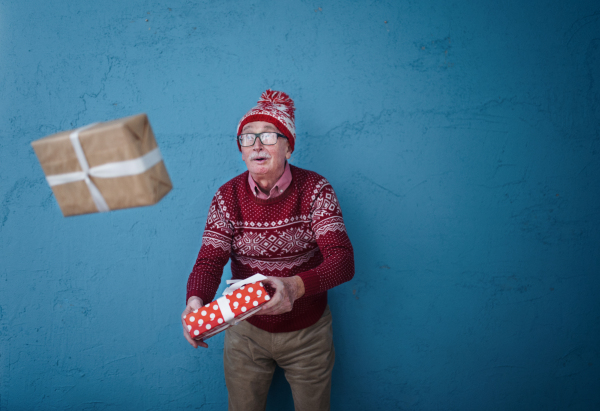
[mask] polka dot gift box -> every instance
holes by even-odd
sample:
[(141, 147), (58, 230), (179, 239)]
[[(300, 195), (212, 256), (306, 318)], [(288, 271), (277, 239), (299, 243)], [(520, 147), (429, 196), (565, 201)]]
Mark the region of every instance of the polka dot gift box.
[(248, 318), (259, 310), (263, 304), (270, 300), (270, 296), (266, 291), (261, 281), (267, 278), (260, 274), (256, 274), (246, 279), (236, 282), (225, 290), (222, 297), (184, 316), (185, 323), (192, 338), (205, 340), (233, 325)]

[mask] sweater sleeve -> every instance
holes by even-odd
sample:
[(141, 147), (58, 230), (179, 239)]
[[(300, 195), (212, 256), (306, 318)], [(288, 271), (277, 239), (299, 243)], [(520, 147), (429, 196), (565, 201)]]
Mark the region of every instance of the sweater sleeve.
[(314, 202), (311, 211), (312, 229), (315, 235), (317, 244), (324, 258), (323, 262), (315, 268), (298, 274), (303, 279), (305, 290), (305, 295), (308, 296), (323, 292), (352, 279), (354, 275), (354, 258), (353, 249), (347, 234), (338, 200), (331, 185), (326, 180)]
[(201, 298), (205, 304), (212, 301), (219, 286), (224, 267), (230, 256), (233, 234), (233, 228), (230, 222), (226, 219), (221, 206), (222, 201), (220, 192), (218, 191), (212, 201), (207, 218), (202, 240), (202, 244), (195, 264), (187, 282), (187, 287), (186, 304), (190, 297), (197, 296)]

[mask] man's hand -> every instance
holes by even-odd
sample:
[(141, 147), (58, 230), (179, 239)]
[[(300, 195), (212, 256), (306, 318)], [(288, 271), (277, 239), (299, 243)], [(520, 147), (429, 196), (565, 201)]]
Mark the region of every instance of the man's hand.
[(189, 297), (186, 307), (182, 314), (181, 319), (183, 327), (183, 334), (187, 341), (195, 348), (199, 346), (206, 348), (208, 348), (207, 344), (201, 340), (194, 340), (190, 335), (184, 320), (184, 316), (197, 309), (201, 308), (203, 305), (202, 299), (196, 296)]
[(256, 314), (261, 315), (275, 315), (285, 313), (291, 311), (296, 300), (304, 295), (305, 291), (303, 280), (299, 276), (287, 277), (274, 277), (270, 276), (262, 282), (268, 284), (275, 289), (275, 293), (270, 301), (263, 306), (261, 310)]

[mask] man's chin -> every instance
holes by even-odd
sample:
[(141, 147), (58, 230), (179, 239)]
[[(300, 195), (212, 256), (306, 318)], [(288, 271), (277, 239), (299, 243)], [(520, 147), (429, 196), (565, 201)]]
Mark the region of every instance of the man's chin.
[(254, 163), (249, 169), (249, 170), (252, 174), (259, 175), (263, 175), (268, 174), (271, 170), (271, 169), (268, 164), (258, 164)]

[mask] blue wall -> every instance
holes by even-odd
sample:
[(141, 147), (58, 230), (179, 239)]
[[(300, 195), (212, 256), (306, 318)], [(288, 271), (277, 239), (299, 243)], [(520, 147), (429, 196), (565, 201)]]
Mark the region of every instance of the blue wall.
[[(356, 256), (356, 279), (331, 291), (337, 353), (332, 402), (333, 410), (573, 410), (600, 409), (600, 6), (597, 1), (334, 1), (119, 1), (0, 0), (0, 409), (120, 410), (225, 409), (227, 399), (222, 370), (222, 335), (210, 340), (210, 350), (193, 350), (182, 337), (179, 316), (184, 306), (186, 280), (197, 255), (209, 201), (219, 186), (245, 169), (233, 140), (237, 122), (267, 87), (286, 91), (296, 100), (298, 140), (292, 163), (326, 175), (338, 193)], [(149, 115), (175, 189), (156, 206), (63, 219), (29, 143), (50, 133), (141, 112)], [(278, 372), (270, 396), (269, 410), (290, 407), (289, 388)]]

